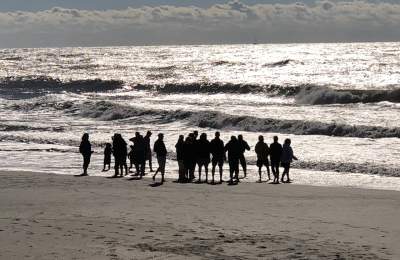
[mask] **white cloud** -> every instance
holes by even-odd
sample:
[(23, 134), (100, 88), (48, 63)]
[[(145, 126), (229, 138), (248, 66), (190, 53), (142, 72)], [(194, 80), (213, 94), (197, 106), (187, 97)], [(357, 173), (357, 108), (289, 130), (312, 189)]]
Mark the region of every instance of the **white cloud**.
[(97, 10), (93, 11), (58, 8), (37, 12), (0, 12), (0, 47), (40, 46), (133, 44), (209, 43), (226, 42), (248, 42), (256, 39), (269, 42), (330, 41), (357, 41), (400, 40), (400, 4), (387, 3), (383, 2), (377, 3), (358, 1), (335, 2), (331, 1), (319, 1), (312, 5), (307, 5), (303, 3), (285, 4), (266, 4), (246, 5), (238, 1), (232, 1), (225, 4), (219, 4), (206, 8), (195, 7), (165, 6), (134, 8), (129, 8), (122, 10)]

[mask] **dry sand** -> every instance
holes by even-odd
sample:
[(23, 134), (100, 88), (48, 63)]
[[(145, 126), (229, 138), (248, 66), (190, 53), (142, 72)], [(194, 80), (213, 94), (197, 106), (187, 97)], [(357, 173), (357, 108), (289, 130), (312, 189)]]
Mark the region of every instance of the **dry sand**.
[(138, 181), (125, 179), (109, 179), (101, 177), (82, 177), (14, 172), (1, 172), (0, 177), (0, 259), (7, 259), (296, 259), (400, 259), (400, 192), (356, 189), (302, 186), (289, 184), (279, 185), (244, 183), (237, 186), (219, 185), (177, 184), (170, 181), (159, 187), (150, 187), (150, 180)]

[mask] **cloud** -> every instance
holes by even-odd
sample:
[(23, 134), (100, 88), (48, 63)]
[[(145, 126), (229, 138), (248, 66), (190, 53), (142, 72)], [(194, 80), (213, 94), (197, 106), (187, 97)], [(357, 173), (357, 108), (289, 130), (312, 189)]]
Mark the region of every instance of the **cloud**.
[(261, 42), (315, 42), (338, 41), (389, 41), (400, 40), (400, 4), (382, 2), (374, 3), (363, 1), (318, 1), (312, 4), (299, 3), (285, 4), (263, 4), (247, 5), (239, 1), (231, 1), (224, 4), (217, 4), (207, 8), (202, 8), (194, 6), (171, 6), (167, 5), (151, 7), (131, 8), (120, 10), (80, 10), (55, 7), (51, 9), (37, 12), (0, 12), (0, 47), (61, 46), (78, 46), (148, 44), (222, 43), (241, 43), (250, 42), (256, 39)]

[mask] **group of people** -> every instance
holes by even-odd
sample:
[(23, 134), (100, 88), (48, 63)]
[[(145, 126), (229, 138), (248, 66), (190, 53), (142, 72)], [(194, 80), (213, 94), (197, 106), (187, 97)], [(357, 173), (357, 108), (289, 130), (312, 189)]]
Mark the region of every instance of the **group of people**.
[[(226, 144), (221, 140), (219, 131), (215, 133), (215, 137), (209, 142), (206, 132), (199, 135), (197, 130), (185, 137), (181, 134), (175, 146), (179, 172), (178, 182), (193, 182), (196, 178), (195, 176), (196, 166), (198, 171), (197, 182), (202, 182), (202, 174), (204, 171), (205, 177), (205, 182), (209, 183), (209, 166), (211, 163), (211, 183), (215, 183), (215, 173), (218, 166), (219, 173), (219, 183), (223, 183), (223, 165), (227, 160), (229, 167), (229, 183), (234, 184), (239, 182), (239, 169), (241, 165), (243, 171), (244, 177), (247, 177), (247, 165), (245, 156), (245, 152), (251, 149), (247, 142), (244, 139), (242, 135), (237, 136), (232, 136)], [(154, 144), (153, 149), (151, 149), (151, 138), (152, 134), (149, 130), (144, 137), (138, 131), (133, 138), (129, 139), (133, 144), (128, 152), (128, 144), (120, 134), (115, 134), (112, 138), (112, 143), (107, 143), (104, 150), (104, 165), (103, 172), (111, 169), (111, 157), (114, 156), (115, 164), (115, 170), (114, 177), (120, 177), (128, 174), (134, 166), (136, 171), (135, 175), (141, 178), (145, 175), (146, 162), (149, 162), (150, 172), (154, 172), (152, 165), (152, 155), (155, 154), (158, 162), (158, 168), (152, 177), (154, 181), (159, 172), (161, 175), (161, 184), (165, 179), (165, 167), (168, 153), (164, 141), (164, 136), (161, 132)], [(286, 182), (290, 182), (289, 173), (291, 161), (297, 160), (292, 151), (290, 139), (286, 139), (283, 146), (278, 142), (278, 137), (275, 135), (273, 142), (269, 145), (265, 142), (263, 136), (259, 136), (258, 141), (254, 150), (257, 156), (257, 164), (260, 183), (262, 180), (262, 173), (265, 166), (269, 181), (271, 178), (270, 171), (274, 176), (273, 183)], [(89, 135), (84, 133), (80, 147), (80, 152), (83, 156), (83, 168), (84, 172), (79, 176), (86, 176), (91, 156), (93, 152), (89, 140)], [(280, 166), (284, 168), (281, 178), (279, 171)], [(127, 164), (127, 158), (130, 162), (130, 168)]]

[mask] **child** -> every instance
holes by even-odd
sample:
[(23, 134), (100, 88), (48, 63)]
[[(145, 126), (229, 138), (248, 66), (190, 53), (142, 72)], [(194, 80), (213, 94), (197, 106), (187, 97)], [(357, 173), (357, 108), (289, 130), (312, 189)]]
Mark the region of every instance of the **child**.
[[(104, 151), (104, 162), (103, 171), (108, 171), (110, 170), (111, 162), (112, 147), (110, 143), (106, 143), (106, 145)], [(108, 169), (106, 169), (106, 167), (108, 164)]]

